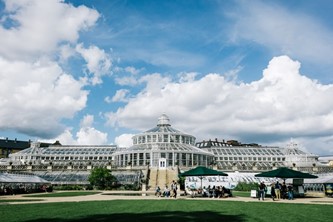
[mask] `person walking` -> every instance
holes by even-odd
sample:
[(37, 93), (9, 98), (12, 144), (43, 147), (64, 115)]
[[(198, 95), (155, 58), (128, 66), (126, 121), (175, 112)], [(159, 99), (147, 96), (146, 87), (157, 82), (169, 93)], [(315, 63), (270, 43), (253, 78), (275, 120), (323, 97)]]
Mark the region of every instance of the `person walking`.
[(171, 187), (172, 195), (173, 198), (176, 198), (177, 196), (177, 189), (178, 189), (176, 181), (173, 180), (170, 187)]
[(277, 200), (281, 199), (281, 185), (278, 180), (277, 182), (276, 180), (275, 186), (275, 190), (276, 198)]
[(264, 201), (265, 196), (265, 192), (266, 184), (265, 186), (264, 182), (261, 182), (259, 186), (258, 198), (260, 202), (260, 198), (261, 199)]

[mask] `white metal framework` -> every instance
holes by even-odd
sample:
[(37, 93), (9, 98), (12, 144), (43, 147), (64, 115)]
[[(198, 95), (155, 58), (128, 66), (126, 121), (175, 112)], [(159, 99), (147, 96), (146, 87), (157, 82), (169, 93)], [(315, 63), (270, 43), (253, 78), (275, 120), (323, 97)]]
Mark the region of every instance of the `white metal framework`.
[(160, 167), (160, 160), (164, 163), (163, 167), (173, 167), (177, 166), (184, 167), (191, 167), (199, 165), (207, 166), (213, 161), (214, 157), (212, 153), (203, 150), (195, 147), (195, 137), (184, 133), (171, 127), (170, 121), (167, 115), (163, 114), (158, 120), (158, 123), (156, 127), (133, 137), (133, 146), (127, 149), (113, 153), (115, 164), (120, 167), (129, 165), (135, 167), (145, 166), (148, 165), (151, 167)]

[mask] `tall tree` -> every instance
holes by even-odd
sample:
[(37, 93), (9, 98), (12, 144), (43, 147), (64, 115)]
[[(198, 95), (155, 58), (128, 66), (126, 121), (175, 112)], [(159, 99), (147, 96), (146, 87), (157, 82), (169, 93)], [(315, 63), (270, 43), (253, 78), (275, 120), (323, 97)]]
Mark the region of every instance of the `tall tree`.
[(105, 190), (103, 189), (111, 188), (117, 184), (117, 180), (116, 177), (111, 174), (111, 171), (105, 168), (101, 167), (97, 168), (94, 168), (91, 172), (88, 179), (90, 183), (90, 184), (98, 189)]

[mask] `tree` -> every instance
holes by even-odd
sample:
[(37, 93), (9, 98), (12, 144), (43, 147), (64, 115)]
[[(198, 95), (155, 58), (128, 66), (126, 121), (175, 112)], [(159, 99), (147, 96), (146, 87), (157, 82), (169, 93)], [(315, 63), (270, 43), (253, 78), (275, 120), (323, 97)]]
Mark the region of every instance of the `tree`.
[(103, 189), (111, 188), (117, 184), (117, 180), (115, 176), (113, 176), (109, 170), (105, 168), (101, 167), (97, 168), (94, 168), (91, 172), (88, 179), (90, 183), (90, 184), (98, 189), (105, 190)]

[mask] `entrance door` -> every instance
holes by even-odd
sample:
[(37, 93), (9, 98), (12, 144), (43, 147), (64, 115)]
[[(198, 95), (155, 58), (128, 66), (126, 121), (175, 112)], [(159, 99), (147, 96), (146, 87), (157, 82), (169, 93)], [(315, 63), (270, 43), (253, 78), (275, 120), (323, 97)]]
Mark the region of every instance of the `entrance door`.
[(167, 167), (166, 164), (166, 159), (164, 158), (160, 158), (159, 161), (159, 169), (165, 169)]

